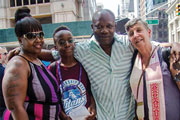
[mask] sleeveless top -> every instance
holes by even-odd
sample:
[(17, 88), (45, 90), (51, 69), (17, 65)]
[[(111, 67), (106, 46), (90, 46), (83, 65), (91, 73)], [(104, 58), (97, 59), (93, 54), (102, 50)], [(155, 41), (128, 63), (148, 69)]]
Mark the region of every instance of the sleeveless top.
[[(24, 106), (27, 112), (29, 119), (30, 120), (59, 120), (60, 109), (59, 98), (60, 91), (59, 90), (57, 81), (51, 72), (43, 65), (39, 66), (31, 62), (22, 56), (19, 56), (25, 59), (28, 63), (30, 67), (31, 71), (31, 73), (28, 79), (28, 83), (27, 94), (26, 99), (24, 103)], [(4, 120), (12, 120), (12, 117), (9, 110), (8, 112), (7, 108), (4, 112), (3, 117)]]

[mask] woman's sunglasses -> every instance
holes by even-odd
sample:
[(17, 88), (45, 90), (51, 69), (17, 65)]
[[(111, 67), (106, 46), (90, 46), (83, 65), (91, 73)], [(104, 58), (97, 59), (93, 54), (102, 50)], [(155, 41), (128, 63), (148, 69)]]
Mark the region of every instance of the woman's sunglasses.
[(43, 39), (44, 37), (44, 33), (42, 32), (37, 33), (31, 32), (29, 32), (25, 34), (24, 33), (23, 37), (26, 38), (30, 40), (32, 40), (36, 39), (37, 36), (39, 39)]

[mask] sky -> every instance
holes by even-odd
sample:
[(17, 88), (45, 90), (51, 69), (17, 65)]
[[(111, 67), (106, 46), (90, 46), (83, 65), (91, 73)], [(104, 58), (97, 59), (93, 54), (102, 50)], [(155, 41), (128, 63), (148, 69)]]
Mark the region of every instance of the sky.
[(114, 12), (115, 16), (117, 16), (118, 2), (118, 0), (96, 0), (96, 3), (102, 3), (103, 4), (105, 9), (109, 9)]

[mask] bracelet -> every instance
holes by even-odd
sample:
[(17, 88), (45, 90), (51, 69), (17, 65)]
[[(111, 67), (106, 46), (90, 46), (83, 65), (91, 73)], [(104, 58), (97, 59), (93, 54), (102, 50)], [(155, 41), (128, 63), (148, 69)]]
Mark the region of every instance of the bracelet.
[(180, 72), (178, 72), (174, 77), (174, 79), (176, 82), (180, 81)]

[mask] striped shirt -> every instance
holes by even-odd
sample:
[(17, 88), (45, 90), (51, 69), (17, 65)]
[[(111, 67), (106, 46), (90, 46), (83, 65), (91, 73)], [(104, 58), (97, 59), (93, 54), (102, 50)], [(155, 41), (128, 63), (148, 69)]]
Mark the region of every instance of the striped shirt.
[(99, 45), (97, 41), (96, 42), (95, 37), (93, 37), (88, 41), (76, 44), (75, 55), (76, 59), (83, 65), (88, 75), (91, 85), (92, 94), (93, 94), (96, 103), (97, 115), (98, 120), (131, 120), (135, 117), (134, 99), (132, 95), (130, 86), (129, 82), (131, 70), (131, 61), (133, 54), (133, 49), (131, 45), (129, 45), (129, 43), (127, 39), (121, 39), (116, 33), (114, 36), (114, 42), (112, 46), (111, 55), (111, 56), (107, 55)]

